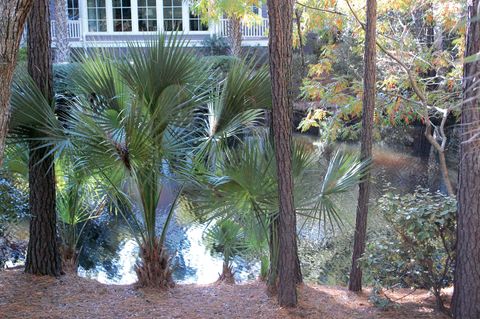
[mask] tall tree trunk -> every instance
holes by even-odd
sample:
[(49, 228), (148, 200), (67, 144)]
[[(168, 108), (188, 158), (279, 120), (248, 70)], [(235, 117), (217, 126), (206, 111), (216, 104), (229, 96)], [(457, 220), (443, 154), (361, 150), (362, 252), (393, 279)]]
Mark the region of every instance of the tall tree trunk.
[[(361, 160), (367, 160), (372, 158), (372, 137), (374, 120), (376, 75), (376, 6), (377, 8), (376, 0), (367, 0), (367, 11), (366, 34), (364, 60), (364, 84), (363, 105), (361, 143)], [(365, 249), (369, 197), (370, 189), (370, 173), (368, 173), (364, 180), (359, 186), (359, 193), (356, 216), (356, 222), (354, 238), (354, 243), (349, 284), (349, 290), (354, 291), (360, 291), (362, 288), (362, 270), (359, 264), (359, 258), (361, 258)]]
[(18, 50), (22, 36), (26, 19), (31, 8), (33, 0), (2, 0), (0, 3), (0, 89), (0, 167), (2, 163), (10, 113), (9, 107), (13, 74), (17, 59), (18, 54)]
[(55, 63), (69, 62), (70, 50), (68, 38), (68, 20), (67, 15), (66, 0), (55, 0), (55, 42), (56, 46), (55, 55)]
[(294, 307), (297, 303), (296, 285), (297, 273), (296, 238), (296, 219), (294, 207), (292, 170), (292, 108), (289, 93), (292, 69), (292, 54), (293, 10), (294, 0), (268, 0), (269, 22), (269, 50), (273, 105), (272, 112), (272, 124), (277, 167), (279, 203), (278, 232), (279, 246), (278, 281), (278, 301), (281, 306)]
[(295, 11), (295, 20), (297, 29), (297, 33), (299, 40), (299, 50), (301, 58), (302, 67), (302, 71), (305, 71), (306, 67), (305, 57), (304, 50), (303, 39), (301, 27), (301, 18), (303, 13), (303, 9), (296, 8)]
[(230, 22), (228, 31), (229, 33), (229, 38), (228, 36), (230, 46), (231, 54), (237, 57), (241, 57), (242, 32), (241, 31), (241, 21), (240, 17), (235, 16), (231, 16), (233, 17), (230, 17)]
[[(480, 195), (480, 138), (478, 134), (480, 130), (480, 60), (464, 64), (463, 93), (463, 100), (461, 120), (462, 131), (461, 136), (459, 178), (459, 183), (457, 196), (458, 202), (456, 261), (453, 300), (452, 301), (454, 318), (461, 319), (473, 319), (480, 318)], [(465, 57), (480, 53), (480, 0), (468, 0), (468, 18)]]
[[(31, 215), (30, 232), (25, 271), (32, 274), (57, 276), (61, 274), (61, 260), (58, 252), (57, 239), (55, 201), (55, 180), (53, 162), (53, 156), (48, 154), (52, 149), (42, 146), (41, 142), (31, 141), (29, 145), (29, 206)], [(36, 0), (33, 6), (28, 19), (28, 71), (36, 84), (48, 100), (52, 101), (53, 96), (52, 81), (51, 39), (50, 30), (49, 0)]]

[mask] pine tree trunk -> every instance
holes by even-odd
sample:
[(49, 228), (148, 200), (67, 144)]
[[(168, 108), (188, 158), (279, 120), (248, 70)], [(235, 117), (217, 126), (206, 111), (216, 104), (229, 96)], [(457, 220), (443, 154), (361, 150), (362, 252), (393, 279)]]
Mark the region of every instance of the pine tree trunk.
[(18, 54), (18, 50), (22, 36), (25, 22), (34, 0), (14, 0), (0, 1), (0, 2), (0, 91), (0, 167), (2, 163), (9, 118), (10, 116), (9, 107), (11, 83), (13, 78), (13, 74), (17, 59)]
[[(57, 244), (56, 214), (55, 207), (55, 182), (53, 156), (49, 154), (51, 148), (41, 147), (41, 142), (31, 141), (29, 147), (29, 205), (31, 217), (30, 226), (30, 232), (25, 271), (32, 274), (57, 276), (61, 275), (61, 262)], [(53, 99), (52, 80), (52, 71), (49, 0), (36, 0), (28, 18), (28, 71), (36, 84), (49, 101)]]
[(44, 148), (34, 150), (38, 146), (34, 141), (30, 146), (29, 171), (29, 185), (30, 189), (29, 198), (29, 206), (31, 214), (30, 227), (30, 236), (27, 253), (25, 272), (40, 275), (60, 276), (61, 272), (61, 263), (57, 245), (56, 219), (55, 208), (55, 189), (53, 165), (53, 159), (51, 155), (42, 161), (43, 157), (47, 154), (48, 150)]
[[(452, 298), (453, 316), (457, 319), (476, 319), (480, 318), (480, 209), (480, 137), (474, 135), (479, 133), (480, 125), (480, 60), (464, 64), (463, 99), (461, 122), (462, 131), (461, 135), (459, 181), (457, 197), (458, 203), (456, 261), (453, 300)], [(480, 53), (480, 0), (468, 0), (468, 18), (465, 57)]]
[(55, 62), (58, 63), (68, 62), (70, 55), (70, 50), (68, 38), (68, 20), (67, 15), (66, 0), (55, 0), (55, 42), (56, 46), (55, 55)]
[(296, 306), (297, 302), (296, 284), (297, 278), (296, 233), (296, 219), (294, 207), (292, 170), (292, 108), (289, 93), (292, 69), (292, 58), (293, 6), (294, 0), (268, 0), (269, 22), (270, 28), (269, 43), (270, 70), (272, 86), (272, 99), (273, 103), (272, 116), (273, 133), (277, 167), (279, 203), (278, 229), (279, 249), (278, 276), (278, 301), (281, 306), (292, 307)]
[(234, 16), (230, 18), (229, 30), (228, 28), (231, 54), (237, 57), (241, 57), (241, 46), (242, 42), (241, 23), (241, 19), (238, 17)]
[[(364, 84), (363, 107), (362, 121), (361, 142), (361, 156), (362, 160), (369, 160), (372, 156), (372, 138), (374, 121), (376, 73), (376, 5), (376, 0), (367, 0), (367, 10), (366, 37), (364, 59)], [(359, 264), (359, 258), (361, 258), (365, 250), (369, 195), (370, 193), (370, 173), (368, 173), (364, 180), (359, 186), (359, 193), (356, 216), (356, 222), (354, 238), (354, 243), (349, 284), (349, 290), (354, 291), (360, 291), (362, 288), (362, 270)]]

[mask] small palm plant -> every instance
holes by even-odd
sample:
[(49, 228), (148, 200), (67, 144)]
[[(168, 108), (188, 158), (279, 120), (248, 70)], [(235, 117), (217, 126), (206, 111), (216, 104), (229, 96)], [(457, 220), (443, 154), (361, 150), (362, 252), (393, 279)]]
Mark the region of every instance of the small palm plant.
[(211, 227), (206, 231), (204, 235), (207, 246), (213, 254), (220, 253), (223, 257), (223, 264), (222, 273), (220, 274), (217, 282), (223, 282), (231, 284), (235, 283), (233, 267), (232, 263), (235, 257), (241, 254), (246, 248), (244, 231), (241, 225), (231, 220), (219, 220)]
[(193, 142), (191, 125), (195, 108), (203, 99), (202, 90), (206, 77), (205, 68), (191, 52), (184, 49), (186, 43), (174, 36), (166, 40), (164, 36), (160, 36), (145, 48), (136, 44), (130, 44), (128, 54), (125, 59), (118, 59), (104, 51), (99, 51), (83, 60), (83, 70), (75, 76), (79, 99), (72, 108), (69, 130), (76, 146), (92, 171), (110, 183), (112, 201), (117, 203), (118, 210), (134, 222), (128, 223), (135, 235), (139, 233), (140, 260), (136, 268), (139, 286), (166, 287), (173, 285), (168, 253), (165, 247), (166, 231), (173, 215), (176, 200), (169, 204), (166, 221), (158, 235), (157, 222), (161, 193), (166, 188), (173, 189), (180, 195), (179, 178), (189, 175), (186, 155)]
[(62, 240), (62, 244), (60, 250), (62, 257), (62, 270), (76, 273), (78, 266), (78, 258), (82, 249), (81, 241), (83, 232), (88, 222), (89, 221), (100, 216), (107, 204), (107, 196), (100, 190), (99, 185), (95, 179), (88, 175), (87, 171), (80, 169), (69, 161), (63, 160), (56, 166), (57, 186), (57, 215), (59, 219), (60, 233)]

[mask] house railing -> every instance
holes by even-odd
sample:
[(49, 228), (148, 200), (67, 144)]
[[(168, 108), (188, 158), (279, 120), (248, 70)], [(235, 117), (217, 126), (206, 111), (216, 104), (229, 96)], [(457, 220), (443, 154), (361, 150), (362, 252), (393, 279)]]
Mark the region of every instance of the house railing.
[[(68, 38), (71, 39), (80, 39), (81, 37), (81, 25), (79, 20), (68, 20)], [(56, 39), (56, 23), (53, 19), (51, 22), (51, 31), (52, 39)]]
[[(259, 38), (268, 36), (268, 31), (269, 23), (268, 18), (262, 18), (260, 19), (246, 22), (242, 22), (241, 26), (241, 30), (243, 38)], [(229, 19), (221, 19), (219, 25), (219, 30), (218, 34), (220, 37), (224, 37), (228, 36), (230, 24), (231, 23)]]

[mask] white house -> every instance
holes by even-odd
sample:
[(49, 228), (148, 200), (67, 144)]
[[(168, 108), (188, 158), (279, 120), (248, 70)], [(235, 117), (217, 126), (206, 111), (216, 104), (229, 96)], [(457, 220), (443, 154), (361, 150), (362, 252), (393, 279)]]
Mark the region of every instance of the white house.
[[(124, 47), (128, 41), (141, 41), (153, 36), (160, 32), (171, 32), (178, 29), (189, 41), (191, 46), (201, 46), (204, 39), (214, 36), (226, 37), (229, 23), (228, 19), (221, 19), (215, 22), (211, 21), (208, 25), (202, 24), (199, 17), (191, 12), (188, 1), (182, 0), (67, 0), (68, 25), (68, 33), (71, 47)], [(266, 7), (252, 9), (259, 17), (242, 25), (243, 40), (242, 45), (247, 46), (267, 46), (268, 21)], [(55, 40), (55, 21), (52, 20), (52, 36)]]

